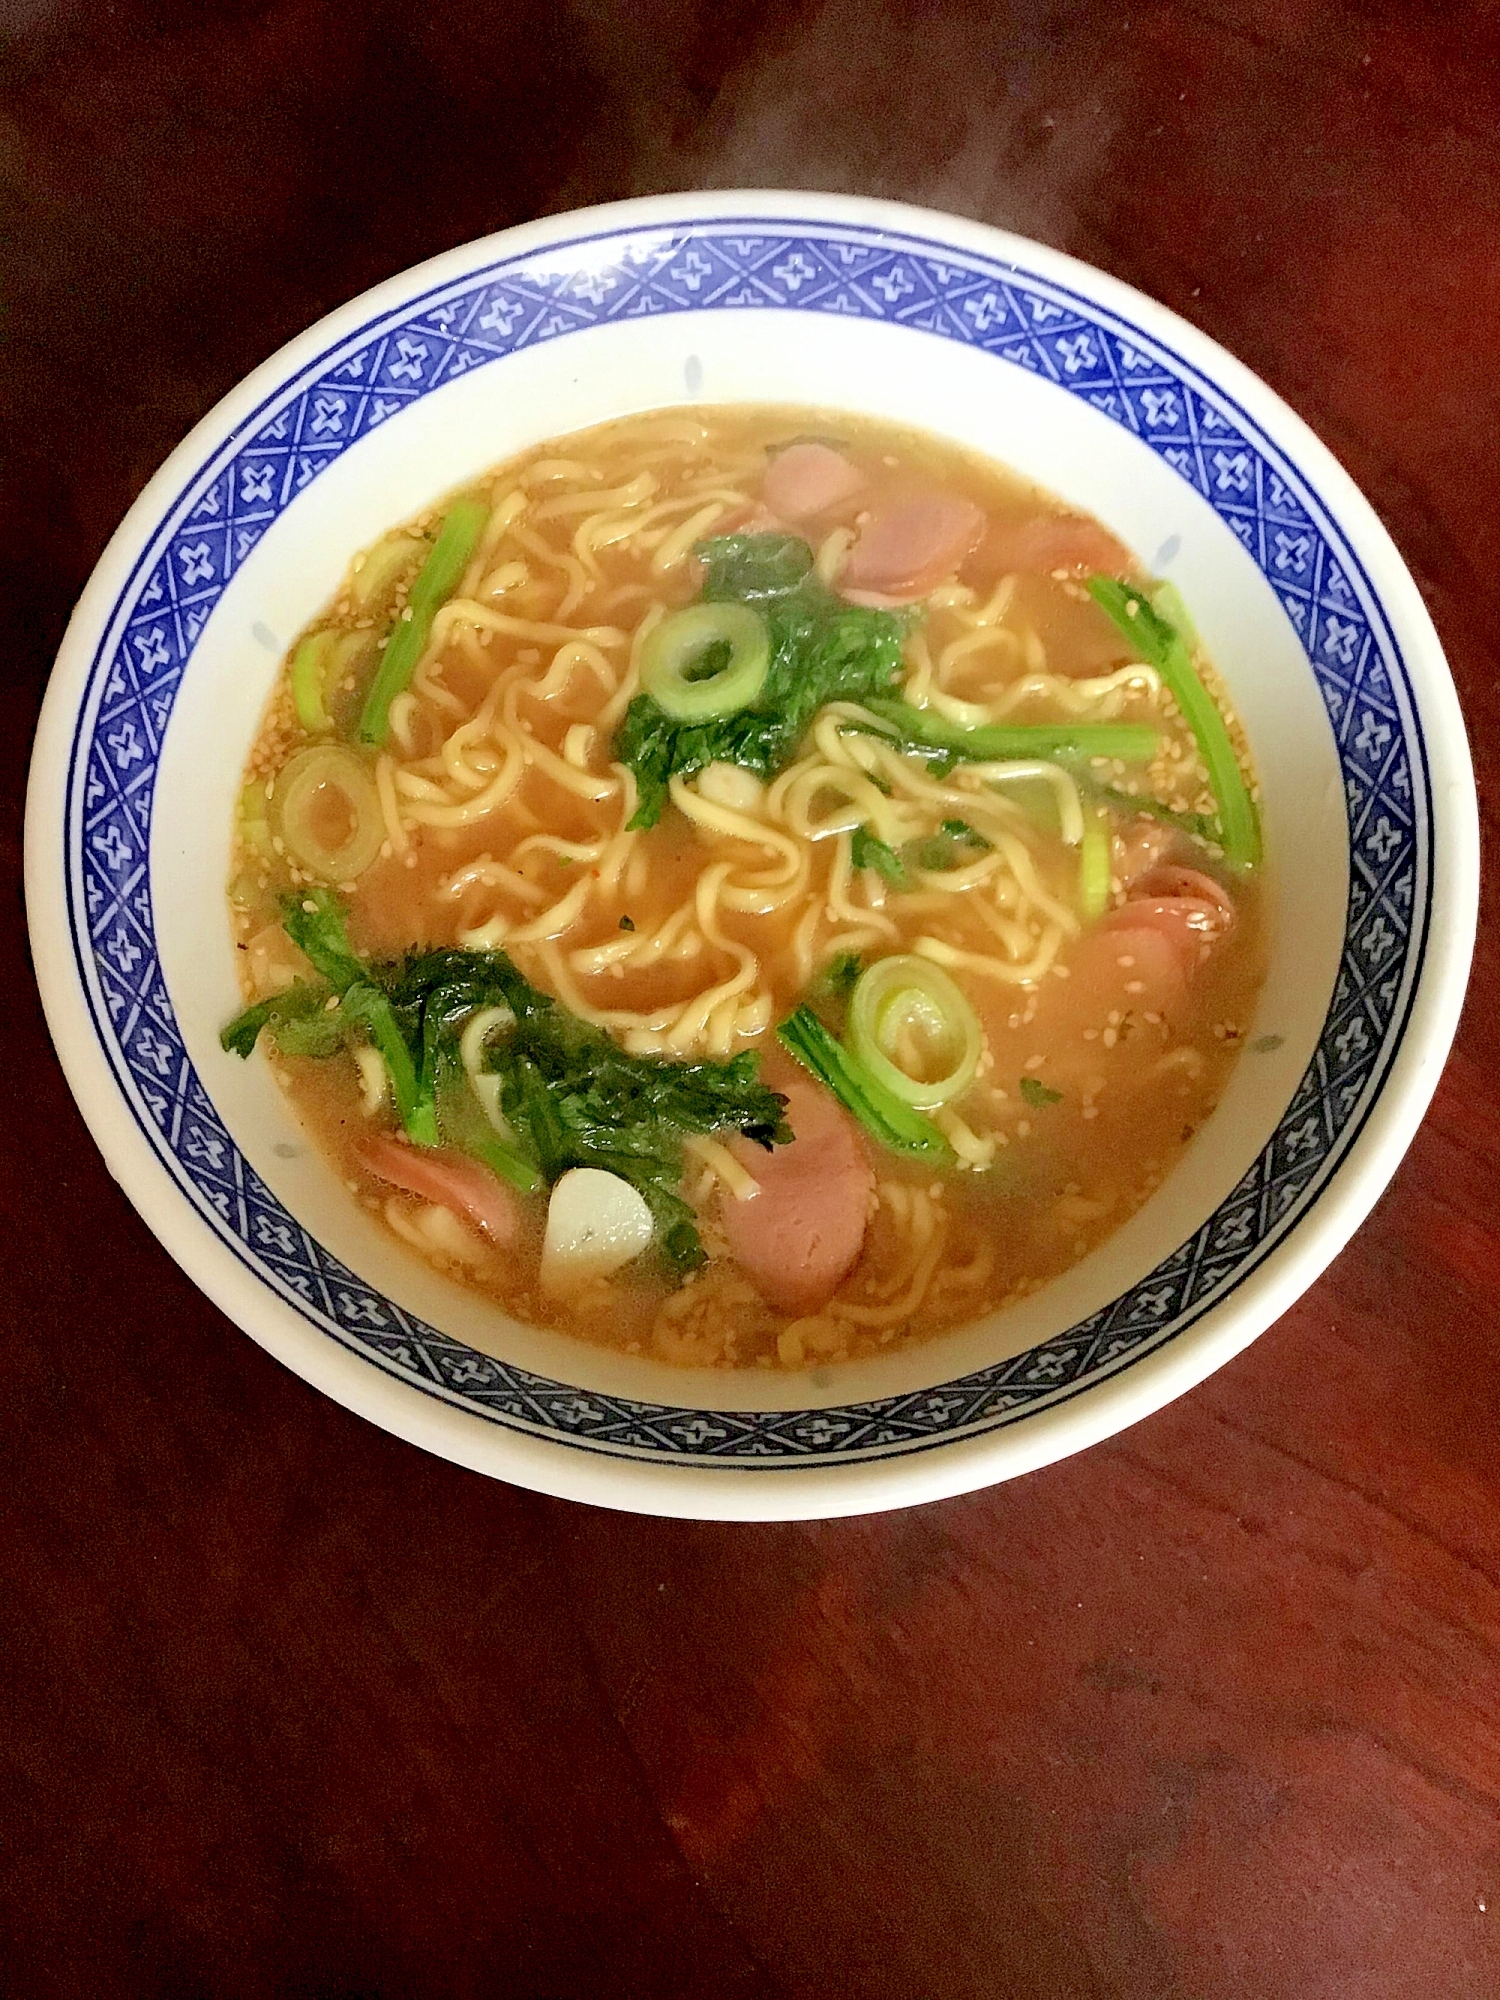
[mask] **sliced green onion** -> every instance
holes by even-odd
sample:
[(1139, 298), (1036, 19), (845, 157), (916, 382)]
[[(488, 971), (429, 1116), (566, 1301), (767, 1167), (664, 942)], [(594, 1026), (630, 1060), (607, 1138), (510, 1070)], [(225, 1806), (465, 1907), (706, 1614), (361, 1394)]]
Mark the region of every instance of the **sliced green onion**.
[(302, 728), (310, 734), (322, 733), (332, 727), (325, 705), (325, 679), (327, 663), (336, 635), (335, 630), (326, 628), (305, 636), (294, 651), (290, 668), (290, 684), (297, 716)]
[(421, 538), (401, 533), (385, 536), (367, 551), (356, 567), (351, 567), (347, 585), (350, 598), (363, 611), (382, 601), (390, 592), (403, 570), (408, 569), (429, 546)]
[(290, 668), (290, 684), (298, 720), (309, 735), (323, 734), (335, 726), (328, 705), (329, 697), (354, 663), (374, 645), (373, 632), (327, 628), (304, 637), (294, 652)]
[(1085, 921), (1093, 922), (1103, 915), (1109, 904), (1112, 854), (1112, 834), (1108, 815), (1100, 805), (1089, 801), (1083, 811), (1083, 834), (1079, 855), (1079, 899), (1080, 911)]
[(276, 775), (269, 811), (289, 857), (325, 882), (344, 883), (357, 879), (376, 859), (385, 836), (379, 796), (373, 775), (359, 754), (344, 744), (320, 744), (298, 751)]
[(982, 1049), (981, 1028), (973, 1006), (951, 978), (934, 963), (904, 953), (879, 960), (860, 977), (851, 1000), (847, 1034), (848, 1048), (884, 1087), (903, 1102), (921, 1111), (937, 1108), (961, 1094), (973, 1080)]
[(1226, 861), (1233, 867), (1250, 868), (1260, 863), (1262, 849), (1259, 818), (1219, 707), (1195, 671), (1188, 647), (1177, 630), (1139, 589), (1110, 577), (1095, 575), (1088, 582), (1089, 593), (1129, 641), (1140, 658), (1157, 669), (1191, 728), (1204, 761), (1219, 812), (1220, 840)]
[(252, 780), (243, 787), (238, 800), (238, 818), (240, 834), (246, 843), (265, 859), (275, 858), (265, 785), (262, 780)]
[(951, 1165), (954, 1156), (945, 1138), (928, 1119), (884, 1086), (861, 1060), (839, 1043), (805, 1004), (780, 1025), (776, 1033), (783, 1046), (854, 1115), (874, 1139), (894, 1152), (936, 1165)]
[(762, 691), (770, 665), (769, 637), (764, 620), (746, 603), (705, 601), (668, 615), (650, 632), (641, 652), (641, 687), (667, 714), (680, 721), (703, 721), (732, 714), (750, 705)]
[(861, 705), (892, 726), (907, 744), (951, 755), (969, 763), (1020, 759), (1109, 758), (1128, 763), (1148, 762), (1159, 745), (1159, 731), (1152, 725), (1115, 722), (961, 726), (929, 710), (917, 708), (900, 699), (872, 696)]
[(434, 616), (460, 582), (491, 512), (485, 499), (467, 498), (453, 503), (423, 567), (414, 581), (405, 611), (393, 627), (362, 711), (357, 733), (360, 741), (377, 746), (386, 741), (391, 703), (409, 684), (428, 641)]

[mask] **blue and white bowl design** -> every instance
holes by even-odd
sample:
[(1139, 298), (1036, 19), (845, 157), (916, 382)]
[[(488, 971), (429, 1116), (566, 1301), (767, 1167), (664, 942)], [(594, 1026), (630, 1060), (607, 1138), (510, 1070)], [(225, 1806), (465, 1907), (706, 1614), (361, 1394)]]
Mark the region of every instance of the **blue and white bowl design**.
[[(450, 1455), (549, 1489), (663, 1511), (759, 1515), (836, 1512), (958, 1490), (1060, 1454), (1165, 1401), (1259, 1331), (1335, 1252), (1385, 1181), (1429, 1097), (1457, 1014), (1472, 932), (1476, 872), (1473, 798), (1461, 725), (1436, 641), (1400, 560), (1342, 473), (1290, 413), (1218, 350), (1148, 301), (1039, 247), (921, 212), (822, 197), (678, 197), (559, 219), (458, 251), (348, 307), (278, 356), (188, 440), (122, 528), (69, 632), (39, 742), (28, 820), (28, 890), (44, 996), (68, 1073), (112, 1166), (174, 1253), (251, 1332), (346, 1402)], [(497, 384), (541, 348), (556, 381), (575, 351), (598, 413), (723, 396), (870, 406), (869, 394), (831, 395), (843, 340), (851, 353), (872, 329), (900, 329), (918, 374), (960, 371), (988, 398), (1030, 410), (1045, 484), (1047, 432), (1080, 425), (1072, 490), (1160, 567), (1172, 567), (1181, 533), (1147, 547), (1127, 497), (1146, 448), (1170, 518), (1175, 491), (1200, 543), (1219, 549), (1205, 507), (1240, 546), (1212, 559), (1234, 574), (1323, 719), (1299, 731), (1335, 797), (1322, 906), (1335, 917), (1305, 976), (1318, 987), (1302, 1034), (1260, 1033), (1263, 1127), (1212, 1205), (1130, 1284), (1015, 1352), (944, 1378), (844, 1400), (835, 1374), (789, 1408), (673, 1406), (671, 1376), (655, 1376), (656, 1397), (561, 1380), (442, 1331), (320, 1241), (247, 1155), (218, 1074), (183, 1025), (184, 997), (159, 933), (182, 858), (160, 865), (153, 830), (169, 794), (172, 736), (226, 591), (279, 521), (297, 520), (342, 463), (346, 485), (382, 431), (412, 431), (387, 521), (456, 481), (421, 475), (420, 415), (478, 373)], [(577, 427), (555, 398), (520, 419), (515, 441)], [(263, 631), (252, 717), (290, 631)], [(1117, 433), (1124, 467), (1098, 492), (1079, 467), (1114, 454)], [(325, 595), (358, 536), (318, 554)], [(1244, 708), (1268, 786), (1278, 747), (1256, 731), (1248, 691)], [(815, 355), (816, 390), (799, 394), (799, 355)], [(333, 1376), (310, 1356), (319, 1343), (344, 1351)], [(228, 923), (197, 949), (229, 956)], [(470, 471), (512, 448), (477, 443)], [(1281, 830), (1267, 799), (1273, 866)], [(750, 358), (780, 351), (779, 375)]]

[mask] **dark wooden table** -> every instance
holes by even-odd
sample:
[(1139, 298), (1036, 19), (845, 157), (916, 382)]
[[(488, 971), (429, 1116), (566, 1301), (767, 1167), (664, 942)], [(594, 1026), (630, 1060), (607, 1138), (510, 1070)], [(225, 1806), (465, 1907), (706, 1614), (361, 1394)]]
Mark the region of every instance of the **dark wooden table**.
[(838, 0), (777, 10), (734, 0), (366, 0), (5, 0), (0, 10), (0, 481), (10, 726), (2, 734), (5, 1260), (0, 1567), (0, 1995), (109, 1996), (854, 1996), (854, 2000), (1466, 2000), (1500, 1994), (1500, 1359), (1495, 1332), (1500, 1092), (1490, 1034), (1500, 961), (1484, 935), (1465, 1029), (1432, 1113), (1390, 1194), (1330, 1274), (1248, 1353), (1184, 1401), (1106, 1447), (994, 1492), (898, 1516), (803, 1528), (659, 1524), (541, 1500), (438, 1463), (324, 1402), (218, 1317), (165, 1257), (103, 1170), (53, 1062), (27, 966), (19, 891), (22, 792), (31, 722), (69, 606), (129, 499), (181, 434), (249, 367), (336, 302), (437, 249), (549, 209), (685, 185), (803, 185), (899, 195), (1013, 226), (1119, 273), (1227, 343), (1308, 418), (1368, 490), (1413, 565), (1451, 654), (1485, 779), (1500, 738), (1500, 31), (1494, 6), (1302, 0)]

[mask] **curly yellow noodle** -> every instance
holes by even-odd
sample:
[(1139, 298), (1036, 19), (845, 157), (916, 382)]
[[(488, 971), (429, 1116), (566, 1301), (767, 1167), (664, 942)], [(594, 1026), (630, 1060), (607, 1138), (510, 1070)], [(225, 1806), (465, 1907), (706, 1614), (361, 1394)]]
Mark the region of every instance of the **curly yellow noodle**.
[(441, 879), (435, 893), (441, 897), (460, 900), (476, 887), (503, 888), (523, 902), (533, 906), (547, 903), (547, 893), (514, 869), (487, 856), (482, 856)]
[(602, 470), (581, 461), (558, 457), (536, 460), (521, 473), (522, 483), (529, 488), (539, 485), (567, 481), (583, 485), (600, 482), (603, 477)]
[(531, 511), (531, 520), (538, 522), (606, 512), (617, 509), (639, 506), (654, 495), (659, 484), (655, 474), (644, 470), (622, 486), (612, 490), (563, 495), (534, 506)]
[(652, 556), (651, 571), (653, 576), (664, 576), (686, 558), (693, 546), (727, 510), (725, 502), (715, 499), (693, 513), (658, 545)]
[(443, 606), (434, 617), (429, 653), (439, 652), (453, 628), (463, 625), (512, 637), (558, 644), (582, 640), (602, 648), (627, 646), (630, 635), (615, 627), (572, 627), (554, 622), (519, 619), (497, 611), (472, 599), (453, 599)]
[(631, 638), (627, 669), (617, 690), (601, 711), (598, 722), (601, 732), (613, 733), (639, 689), (640, 664), (642, 649), (651, 632), (666, 613), (666, 605), (654, 599), (642, 616)]
[(410, 841), (403, 823), (395, 787), (395, 760), (387, 753), (382, 753), (376, 760), (376, 786), (387, 838), (394, 856), (405, 857), (410, 851)]
[(856, 907), (851, 898), (853, 876), (851, 836), (841, 833), (835, 838), (833, 858), (826, 894), (826, 906), (829, 918), (855, 928), (874, 929), (880, 936), (899, 938), (899, 928), (892, 919), (868, 908)]
[(1032, 985), (1043, 977), (1052, 964), (1062, 940), (1062, 932), (1054, 925), (1044, 933), (1033, 956), (1027, 961), (1006, 963), (990, 955), (963, 950), (932, 936), (919, 936), (912, 945), (913, 951), (948, 969), (967, 970), (980, 976), (1015, 985)]
[(850, 1324), (871, 1328), (899, 1325), (919, 1309), (935, 1273), (946, 1243), (946, 1225), (933, 1214), (933, 1205), (924, 1191), (916, 1190), (912, 1203), (912, 1225), (914, 1244), (919, 1248), (916, 1262), (903, 1293), (886, 1305), (863, 1305), (842, 1296), (836, 1297), (826, 1309), (828, 1316)]
[(594, 578), (578, 556), (554, 549), (544, 538), (517, 524), (510, 531), (509, 539), (535, 561), (558, 572), (567, 579), (567, 590), (553, 613), (554, 620), (561, 625), (570, 617), (594, 585)]
[(390, 706), (389, 715), (389, 725), (391, 733), (404, 754), (411, 757), (415, 752), (414, 724), (419, 718), (418, 697), (408, 688), (394, 698)]
[(849, 551), (856, 538), (855, 531), (848, 528), (834, 528), (821, 542), (816, 552), (814, 567), (819, 579), (830, 588), (834, 587)]
[(519, 486), (510, 491), (504, 499), (493, 505), (478, 544), (461, 582), (459, 594), (465, 596), (470, 594), (486, 571), (501, 540), (513, 524), (526, 510), (528, 501), (526, 493)]
[(452, 828), (472, 826), (507, 803), (518, 787), (526, 770), (526, 757), (523, 745), (507, 735), (501, 746), (505, 754), (500, 768), (481, 791), (463, 803), (444, 805), (420, 801), (408, 802), (405, 814), (413, 823)]

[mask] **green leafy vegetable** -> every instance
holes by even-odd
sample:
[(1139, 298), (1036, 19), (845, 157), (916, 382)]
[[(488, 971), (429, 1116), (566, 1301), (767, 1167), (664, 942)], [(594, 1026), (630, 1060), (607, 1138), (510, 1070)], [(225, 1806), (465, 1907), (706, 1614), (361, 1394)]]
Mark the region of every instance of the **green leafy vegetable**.
[[(615, 1173), (640, 1191), (652, 1209), (663, 1254), (680, 1271), (704, 1261), (693, 1212), (681, 1195), (684, 1138), (692, 1134), (737, 1132), (767, 1147), (790, 1141), (782, 1098), (759, 1081), (759, 1057), (747, 1052), (730, 1060), (686, 1063), (624, 1053), (602, 1030), (579, 1020), (528, 981), (503, 953), (443, 948), (384, 963), (367, 964), (349, 947), (342, 906), (329, 891), (291, 894), (283, 904), (283, 925), (322, 977), (244, 1011), (223, 1031), (224, 1046), (247, 1057), (264, 1028), (278, 1038), (318, 1035), (318, 1045), (300, 1052), (331, 1054), (355, 1035), (378, 1048), (390, 1075), (393, 1097), (407, 1134), (419, 1144), (459, 1147), (525, 1191), (549, 1185), (571, 1167), (594, 1166)], [(484, 1045), (483, 1067), (497, 1077), (509, 1142), (495, 1130), (469, 1081), (460, 1049), (463, 1027), (479, 1009), (505, 1010)]]
[(811, 575), (814, 559), (810, 545), (802, 538), (772, 533), (744, 533), (719, 537), (699, 545), (696, 551), (705, 571), (701, 594), (704, 602), (736, 601), (750, 603), (789, 595), (799, 590)]
[(838, 1005), (846, 1003), (863, 970), (863, 960), (857, 952), (843, 952), (831, 959), (814, 981), (810, 991), (810, 998), (817, 1003), (832, 1003)]
[(1131, 763), (1148, 761), (1159, 744), (1159, 732), (1151, 725), (1114, 722), (962, 726), (930, 710), (916, 708), (903, 700), (877, 695), (863, 698), (863, 705), (888, 728), (875, 732), (895, 736), (904, 748), (937, 752), (956, 761), (983, 762), (1029, 759), (1070, 759), (1109, 758)]
[(350, 986), (343, 995), (340, 1012), (352, 1027), (362, 1027), (383, 1059), (390, 1078), (393, 1098), (401, 1121), (409, 1136), (419, 1144), (435, 1145), (439, 1141), (430, 1103), (421, 1094), (417, 1073), (410, 1049), (386, 995), (375, 985), (361, 981)]
[(856, 869), (873, 869), (891, 886), (900, 889), (907, 886), (907, 872), (902, 860), (895, 850), (872, 834), (867, 827), (860, 825), (854, 829), (851, 838), (851, 862)]
[(427, 643), (434, 616), (451, 595), (464, 574), (489, 517), (489, 503), (476, 497), (457, 500), (446, 515), (436, 540), (412, 586), (405, 612), (393, 627), (363, 709), (358, 728), (359, 741), (378, 747), (387, 736), (391, 703), (408, 686)]
[(1020, 1094), (1028, 1106), (1039, 1109), (1062, 1101), (1062, 1093), (1043, 1084), (1036, 1077), (1028, 1075), (1020, 1079)]
[(631, 827), (650, 827), (660, 818), (673, 776), (686, 777), (714, 762), (732, 763), (767, 779), (791, 760), (817, 713), (831, 700), (863, 701), (896, 685), (906, 669), (902, 654), (903, 622), (890, 612), (849, 605), (825, 588), (812, 569), (812, 551), (804, 540), (778, 535), (733, 535), (704, 543), (696, 550), (705, 567), (704, 602), (752, 605), (765, 623), (771, 660), (758, 696), (734, 713), (703, 720), (675, 719), (648, 693), (635, 697), (614, 739), (614, 755), (634, 772), (639, 796)]
[(1140, 658), (1157, 669), (1193, 732), (1206, 767), (1219, 812), (1219, 842), (1231, 867), (1253, 868), (1262, 858), (1259, 818), (1219, 707), (1195, 670), (1189, 647), (1177, 629), (1141, 591), (1114, 578), (1096, 575), (1088, 580), (1089, 593), (1128, 640)]
[(905, 858), (914, 866), (927, 872), (944, 872), (970, 864), (991, 849), (992, 843), (964, 820), (955, 818), (943, 821), (937, 834), (908, 844), (903, 851)]
[(282, 900), (282, 919), (285, 932), (323, 978), (340, 994), (366, 977), (366, 965), (350, 948), (342, 902), (329, 888), (312, 888), (288, 893)]
[(328, 999), (334, 997), (328, 985), (299, 981), (286, 991), (253, 1004), (232, 1019), (221, 1032), (220, 1041), (225, 1051), (248, 1058), (262, 1031), (269, 1028), (278, 1042), (294, 1028), (313, 1024), (326, 1012)]
[(872, 1075), (865, 1064), (836, 1039), (807, 1005), (801, 1005), (776, 1031), (781, 1044), (819, 1081), (825, 1085), (879, 1143), (900, 1154), (936, 1165), (950, 1165), (954, 1157), (944, 1136), (929, 1119), (896, 1096)]

